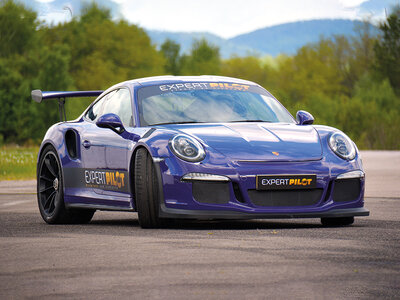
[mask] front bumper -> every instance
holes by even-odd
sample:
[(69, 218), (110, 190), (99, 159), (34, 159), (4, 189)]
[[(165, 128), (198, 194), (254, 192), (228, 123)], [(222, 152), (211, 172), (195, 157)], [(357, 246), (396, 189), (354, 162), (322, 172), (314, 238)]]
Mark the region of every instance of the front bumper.
[[(160, 218), (208, 219), (240, 219), (315, 218), (361, 216), (369, 216), (369, 211), (364, 207), (364, 190), (365, 182), (364, 178), (357, 179), (356, 192), (348, 193), (338, 192), (340, 184), (346, 188), (345, 182), (352, 182), (354, 188), (354, 179), (338, 181), (337, 176), (344, 173), (356, 170), (362, 170), (361, 164), (357, 159), (352, 162), (332, 163), (325, 160), (304, 162), (252, 164), (246, 164), (233, 166), (220, 166), (201, 164), (189, 164), (174, 160), (167, 159), (156, 164), (160, 187)], [(261, 202), (255, 200), (254, 195), (259, 193), (256, 189), (256, 174), (315, 174), (317, 178), (316, 186), (313, 190), (305, 191), (285, 191), (279, 195), (272, 193), (266, 196), (271, 202), (263, 202), (263, 195), (257, 195)], [(199, 185), (194, 181), (182, 180), (182, 176), (191, 172), (207, 173), (226, 177), (230, 180), (222, 184), (224, 188), (214, 189), (215, 182), (209, 182), (210, 185)], [(314, 198), (309, 200), (309, 195)]]
[(161, 204), (159, 215), (162, 218), (191, 219), (203, 220), (214, 219), (283, 219), (306, 218), (315, 218), (338, 217), (367, 216), (369, 216), (369, 211), (363, 207), (348, 209), (332, 209), (325, 212), (314, 212), (306, 213), (308, 212), (290, 213), (249, 213), (233, 211), (214, 211), (188, 210), (168, 208)]

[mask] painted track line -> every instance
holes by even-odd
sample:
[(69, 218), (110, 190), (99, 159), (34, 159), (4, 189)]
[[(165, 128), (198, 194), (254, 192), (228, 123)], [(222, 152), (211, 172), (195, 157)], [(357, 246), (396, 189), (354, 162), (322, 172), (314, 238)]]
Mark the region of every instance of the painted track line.
[(14, 201), (0, 204), (0, 207), (8, 207), (17, 205), (27, 203), (33, 202), (30, 200), (16, 200), (18, 201)]

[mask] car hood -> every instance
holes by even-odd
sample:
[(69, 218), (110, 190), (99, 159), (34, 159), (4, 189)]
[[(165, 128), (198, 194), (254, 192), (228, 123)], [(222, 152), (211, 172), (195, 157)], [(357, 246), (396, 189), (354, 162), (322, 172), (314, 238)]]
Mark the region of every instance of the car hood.
[(223, 123), (219, 124), (183, 125), (174, 126), (176, 130), (193, 136), (197, 138), (210, 147), (233, 160), (240, 161), (299, 161), (320, 160), (322, 157), (322, 149), (319, 135), (313, 126), (303, 126), (294, 124), (270, 123)]

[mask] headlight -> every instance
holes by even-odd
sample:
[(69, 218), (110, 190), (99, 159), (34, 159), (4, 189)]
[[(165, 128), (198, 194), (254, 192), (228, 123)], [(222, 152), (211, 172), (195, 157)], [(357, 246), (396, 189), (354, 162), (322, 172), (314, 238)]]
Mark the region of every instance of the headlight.
[(355, 146), (354, 145), (350, 138), (348, 137), (343, 133), (339, 132), (335, 132), (330, 136), (329, 141), (329, 145), (332, 150), (340, 157), (347, 160), (351, 160), (355, 158), (356, 152)]
[(191, 162), (198, 162), (204, 159), (205, 155), (205, 152), (202, 146), (198, 141), (191, 137), (183, 134), (178, 134), (170, 140), (169, 144), (171, 149), (173, 153), (183, 160)]

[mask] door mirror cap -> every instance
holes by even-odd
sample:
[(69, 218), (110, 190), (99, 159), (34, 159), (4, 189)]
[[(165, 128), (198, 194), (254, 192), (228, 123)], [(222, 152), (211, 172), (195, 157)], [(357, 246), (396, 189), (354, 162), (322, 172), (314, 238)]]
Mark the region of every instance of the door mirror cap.
[(121, 120), (118, 115), (112, 113), (108, 113), (103, 115), (97, 120), (96, 125), (101, 128), (108, 128), (119, 134), (123, 133), (125, 130)]
[(306, 111), (303, 110), (299, 110), (296, 114), (296, 118), (298, 125), (309, 125), (313, 124), (314, 120), (314, 118), (311, 114)]

